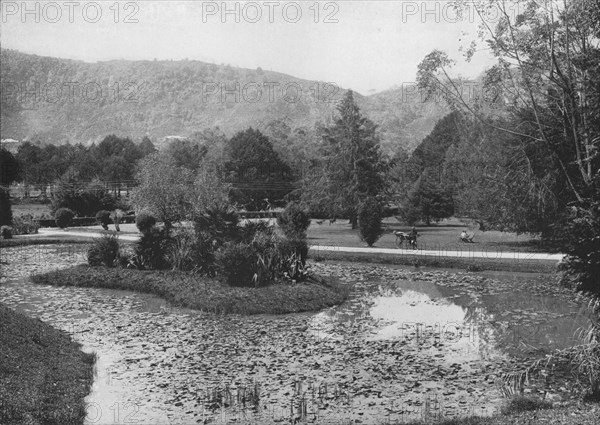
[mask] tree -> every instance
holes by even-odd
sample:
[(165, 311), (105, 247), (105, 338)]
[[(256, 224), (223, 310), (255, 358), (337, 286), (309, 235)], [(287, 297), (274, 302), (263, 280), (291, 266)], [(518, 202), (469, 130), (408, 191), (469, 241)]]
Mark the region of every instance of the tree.
[(148, 136), (144, 136), (141, 141), (138, 147), (142, 157), (148, 156), (150, 154), (157, 152), (157, 149)]
[(193, 142), (187, 139), (175, 139), (166, 147), (165, 152), (173, 157), (177, 166), (185, 167), (193, 171), (197, 170), (208, 151), (207, 147), (197, 142)]
[(9, 193), (7, 188), (0, 186), (0, 226), (11, 226), (13, 217), (12, 212)]
[(19, 179), (21, 172), (21, 168), (19, 163), (12, 153), (2, 147), (0, 150), (0, 186), (6, 187), (6, 191), (11, 184)]
[(232, 184), (231, 198), (232, 202), (237, 203), (250, 210), (265, 209), (269, 204), (278, 205), (283, 203), (284, 196), (294, 190), (292, 173), (289, 167), (274, 150), (271, 141), (259, 131), (251, 128), (234, 135), (225, 145), (225, 161), (223, 165), (223, 181)]
[(136, 177), (140, 185), (133, 189), (131, 195), (131, 200), (137, 211), (146, 209), (150, 212), (169, 229), (173, 223), (181, 221), (189, 217), (192, 209), (190, 194), (193, 183), (193, 172), (183, 167), (178, 167), (172, 157), (159, 153), (154, 153), (141, 160), (138, 166)]
[(358, 222), (360, 238), (371, 247), (381, 236), (383, 234), (382, 221), (382, 209), (377, 199), (373, 197), (368, 197), (361, 205), (358, 211)]
[(348, 91), (337, 108), (339, 116), (334, 125), (322, 130), (323, 143), (322, 148), (323, 161), (304, 179), (302, 196), (308, 205), (328, 208), (331, 216), (346, 216), (350, 218), (353, 228), (357, 227), (358, 206), (366, 199), (383, 195), (385, 187), (384, 175), (387, 165), (382, 157), (375, 124), (362, 115), (354, 100), (352, 91)]
[(218, 175), (216, 169), (209, 164), (201, 164), (196, 173), (190, 193), (194, 217), (204, 213), (207, 208), (211, 208), (218, 205), (225, 205), (229, 204), (229, 194), (231, 190), (231, 185), (227, 183), (222, 182)]
[[(597, 45), (600, 34), (600, 4), (592, 0), (567, 0), (559, 2), (529, 0), (519, 4), (521, 12), (514, 17), (503, 1), (495, 0), (488, 3), (500, 13), (501, 18), (496, 26), (492, 27), (482, 18), (481, 34), (499, 62), (486, 72), (483, 79), (486, 96), (466, 100), (463, 81), (451, 77), (452, 62), (444, 52), (435, 51), (426, 56), (419, 66), (418, 76), (419, 86), (430, 95), (441, 94), (451, 105), (468, 113), (487, 128), (501, 131), (512, 136), (514, 142), (512, 160), (520, 174), (528, 176), (527, 205), (555, 204), (565, 217), (568, 204), (574, 202), (580, 205), (587, 205), (591, 186), (600, 165), (600, 157), (597, 150), (600, 139), (600, 86), (596, 83), (600, 77), (600, 50)], [(539, 223), (535, 220), (528, 220), (533, 226), (525, 230), (539, 232)], [(467, 55), (472, 55), (476, 48), (475, 42)], [(503, 119), (490, 119), (491, 114)], [(512, 167), (507, 170), (514, 174)], [(484, 11), (476, 9), (483, 15)]]
[(411, 224), (419, 220), (423, 220), (429, 226), (432, 220), (437, 222), (454, 214), (454, 205), (451, 194), (433, 174), (429, 169), (426, 169), (422, 176), (417, 181), (413, 189), (409, 195), (408, 204), (405, 208), (405, 218)]

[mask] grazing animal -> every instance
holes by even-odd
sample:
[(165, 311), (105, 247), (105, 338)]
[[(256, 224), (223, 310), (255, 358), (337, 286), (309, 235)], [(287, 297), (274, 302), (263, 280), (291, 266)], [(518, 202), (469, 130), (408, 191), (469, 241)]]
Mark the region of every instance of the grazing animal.
[(323, 224), (325, 220), (325, 219), (321, 220), (315, 220), (315, 222), (319, 225)]
[(336, 222), (336, 218), (334, 217), (332, 218), (330, 218), (329, 221), (329, 225), (330, 225)]
[(399, 231), (395, 231), (393, 232), (396, 237), (396, 246), (401, 247), (403, 243), (406, 243), (407, 249), (410, 245), (413, 249), (417, 249), (417, 240), (416, 236), (411, 235), (411, 234)]

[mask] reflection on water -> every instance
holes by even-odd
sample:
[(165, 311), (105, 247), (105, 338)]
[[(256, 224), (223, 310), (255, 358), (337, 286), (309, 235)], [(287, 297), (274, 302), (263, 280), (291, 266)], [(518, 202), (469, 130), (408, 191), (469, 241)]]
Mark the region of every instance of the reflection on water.
[(344, 338), (344, 325), (355, 324), (357, 320), (370, 324), (365, 339), (394, 341), (411, 340), (422, 348), (445, 345), (449, 356), (456, 360), (455, 353), (470, 358), (488, 359), (492, 356), (516, 356), (541, 355), (556, 349), (566, 348), (575, 344), (574, 335), (578, 328), (587, 326), (590, 317), (585, 307), (557, 296), (531, 293), (525, 290), (503, 292), (487, 295), (474, 295), (467, 290), (442, 287), (428, 281), (398, 281), (393, 283), (377, 283), (371, 286), (372, 292), (364, 293), (341, 306), (315, 315), (308, 330), (317, 338), (340, 340)]

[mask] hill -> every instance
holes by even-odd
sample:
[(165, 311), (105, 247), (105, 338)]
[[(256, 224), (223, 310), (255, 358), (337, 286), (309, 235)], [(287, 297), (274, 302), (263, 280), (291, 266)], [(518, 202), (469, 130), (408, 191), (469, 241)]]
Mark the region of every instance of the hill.
[[(323, 82), (305, 80), (276, 72), (239, 68), (196, 61), (135, 61), (119, 60), (93, 63), (25, 54), (14, 50), (0, 49), (2, 91), (1, 110), (1, 138), (47, 142), (55, 144), (80, 142), (87, 144), (100, 141), (107, 134), (132, 137), (135, 141), (146, 135), (157, 142), (168, 136), (187, 136), (195, 132), (218, 127), (227, 137), (249, 126), (267, 130), (274, 122), (283, 123), (290, 129), (312, 129), (317, 123), (326, 124), (331, 121), (337, 103), (345, 90)], [(436, 121), (447, 112), (444, 106), (403, 98), (403, 89), (396, 89), (368, 96), (356, 95), (357, 102), (366, 115), (380, 125), (384, 151), (395, 152), (400, 145), (411, 150), (431, 131)]]

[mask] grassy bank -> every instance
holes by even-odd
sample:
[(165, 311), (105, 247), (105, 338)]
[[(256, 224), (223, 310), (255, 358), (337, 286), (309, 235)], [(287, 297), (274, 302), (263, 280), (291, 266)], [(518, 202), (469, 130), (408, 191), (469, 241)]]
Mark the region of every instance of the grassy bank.
[(96, 356), (80, 352), (80, 345), (72, 341), (69, 335), (46, 324), (39, 320), (30, 318), (0, 304), (0, 333), (2, 341), (0, 347), (0, 424), (82, 424), (85, 417), (84, 397), (89, 393), (93, 380), (93, 366)]
[(6, 248), (23, 246), (44, 245), (67, 244), (88, 244), (91, 242), (90, 238), (79, 237), (66, 235), (64, 236), (47, 236), (40, 234), (41, 235), (27, 236), (26, 237), (20, 236), (16, 236), (11, 239), (0, 239), (0, 248)]
[(214, 279), (193, 276), (189, 274), (169, 271), (144, 271), (128, 269), (99, 267), (90, 267), (85, 264), (75, 267), (33, 276), (31, 280), (35, 283), (59, 286), (75, 286), (130, 290), (158, 295), (177, 306), (221, 314), (278, 314), (307, 311), (315, 311), (342, 303), (348, 296), (349, 288), (336, 283), (314, 282), (306, 282), (294, 284), (282, 283), (260, 288), (241, 288), (228, 286)]
[(524, 260), (502, 259), (477, 259), (446, 257), (439, 257), (419, 255), (401, 255), (377, 253), (353, 253), (334, 251), (321, 251), (315, 252), (311, 251), (308, 257), (315, 261), (324, 261), (322, 260), (353, 262), (388, 264), (424, 267), (447, 268), (459, 269), (470, 271), (501, 271), (535, 273), (552, 273), (556, 272), (556, 261)]
[(574, 405), (550, 408), (542, 405), (543, 403), (538, 402), (536, 407), (532, 406), (531, 410), (510, 410), (514, 407), (510, 401), (503, 413), (490, 417), (479, 417), (475, 416), (471, 417), (456, 419), (435, 419), (431, 418), (418, 421), (406, 422), (405, 425), (518, 425), (597, 425), (600, 421), (600, 408), (597, 404), (587, 403), (583, 403), (579, 405)]

